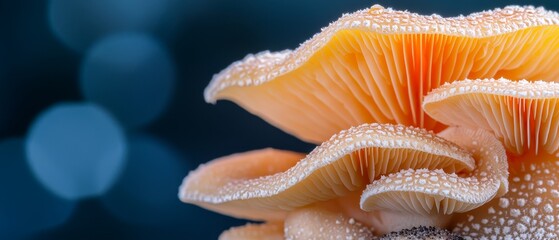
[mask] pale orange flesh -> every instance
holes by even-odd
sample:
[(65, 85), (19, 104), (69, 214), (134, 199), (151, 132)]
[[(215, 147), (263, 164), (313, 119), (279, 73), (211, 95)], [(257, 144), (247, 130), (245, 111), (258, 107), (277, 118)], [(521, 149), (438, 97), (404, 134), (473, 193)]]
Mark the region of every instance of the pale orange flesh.
[(557, 157), (542, 154), (536, 157), (532, 156), (526, 156), (521, 159), (516, 159), (516, 163), (511, 165), (509, 192), (502, 197), (494, 200), (473, 211), (457, 215), (450, 229), (474, 239), (498, 237), (500, 239), (559, 239), (559, 161)]
[[(476, 239), (480, 237), (543, 238), (558, 238), (559, 189), (556, 184), (558, 180), (559, 161), (555, 156), (559, 147), (559, 140), (555, 135), (559, 130), (554, 101), (520, 100), (514, 97), (491, 96), (483, 95), (465, 103), (490, 101), (475, 108), (482, 109), (478, 118), (464, 107), (453, 109), (463, 101), (443, 105), (451, 108), (433, 119), (423, 111), (423, 96), (444, 83), (462, 79), (495, 78), (559, 81), (559, 62), (548, 60), (559, 58), (559, 18), (557, 14), (539, 9), (515, 7), (464, 17), (445, 19), (394, 11), (375, 6), (369, 10), (345, 16), (293, 52), (267, 53), (251, 56), (216, 75), (206, 90), (206, 101), (213, 102), (220, 99), (229, 99), (287, 132), (309, 142), (321, 143), (338, 131), (367, 122), (397, 123), (439, 131), (447, 127), (439, 121), (441, 116), (454, 116), (456, 121), (444, 124), (480, 126), (494, 132), (503, 142), (510, 154), (510, 191), (500, 199), (491, 201), (477, 209), (457, 216), (453, 224), (454, 230)], [(310, 203), (343, 196), (367, 183), (357, 176), (358, 168), (364, 176), (362, 161), (355, 165), (355, 158), (369, 156), (358, 151), (319, 171), (320, 176), (303, 187), (293, 189), (287, 202), (293, 205), (255, 195), (260, 201), (242, 202), (248, 198), (233, 199), (230, 205), (214, 206), (229, 199), (214, 202), (211, 197), (183, 200), (235, 216), (260, 219), (284, 219), (286, 212)], [(271, 170), (267, 174), (279, 173), (296, 164), (296, 157), (282, 167)], [(264, 170), (261, 175), (254, 175), (247, 178), (265, 178)], [(235, 191), (240, 197), (251, 191)], [(318, 189), (328, 189), (326, 195)], [(216, 186), (207, 186), (210, 192)], [(322, 187), (308, 189), (312, 185)], [(210, 179), (213, 173), (204, 177)], [(282, 177), (288, 181), (294, 178)]]
[(466, 126), (472, 128), (481, 128), (492, 132), (502, 141), (508, 152), (515, 156), (519, 156), (526, 153), (535, 154), (544, 153), (555, 154), (559, 152), (559, 106), (559, 83), (518, 81), (486, 79), (482, 80), (473, 80), (459, 81), (440, 87), (425, 97), (424, 109), (431, 116), (445, 124)]
[(457, 144), (471, 153), (476, 161), (476, 167), (473, 172), (459, 176), (441, 171), (427, 171), (423, 169), (403, 169), (399, 172), (388, 175), (368, 185), (366, 189), (361, 196), (360, 206), (364, 211), (377, 210), (389, 210), (429, 216), (429, 215), (444, 214), (449, 215), (456, 212), (464, 212), (479, 207), (484, 203), (507, 192), (508, 188), (508, 166), (505, 150), (497, 139), (488, 132), (483, 130), (474, 130), (456, 127), (451, 127), (438, 134), (444, 138)]
[(373, 235), (371, 231), (368, 227), (354, 219), (343, 214), (334, 207), (323, 204), (319, 206), (311, 206), (294, 211), (289, 214), (285, 222), (285, 235), (286, 239), (300, 240), (315, 239), (372, 239)]
[[(231, 100), (278, 127), (304, 140), (315, 143), (323, 142), (338, 131), (367, 122), (396, 123), (425, 128), (437, 131), (443, 129), (443, 125), (423, 113), (422, 108), (423, 95), (444, 83), (469, 78), (500, 78), (557, 81), (559, 77), (559, 61), (547, 61), (559, 57), (559, 25), (517, 27), (528, 24), (517, 24), (503, 16), (496, 15), (504, 20), (500, 27), (510, 30), (502, 34), (466, 34), (432, 33), (419, 29), (415, 32), (395, 30), (380, 32), (362, 27), (335, 27), (335, 23), (294, 52), (265, 53), (236, 64), (218, 75), (207, 89), (206, 100), (212, 102), (219, 99)], [(457, 32), (478, 29), (473, 20), (443, 20), (434, 27), (454, 27)], [(342, 21), (362, 22), (367, 20), (381, 22), (375, 15), (357, 14)], [(392, 18), (386, 14), (382, 16), (389, 30), (399, 25), (386, 19), (407, 19), (398, 15)], [(418, 26), (428, 17), (415, 15)], [(498, 20), (493, 19), (487, 23), (499, 26)], [(539, 20), (533, 16), (525, 22)], [(461, 22), (468, 22), (465, 30)], [(305, 59), (301, 64), (296, 61), (300, 58)], [(309, 56), (302, 56), (308, 51)]]
[(366, 184), (377, 179), (382, 175), (398, 172), (402, 169), (422, 169), (435, 170), (448, 173), (467, 173), (474, 168), (475, 163), (470, 154), (452, 143), (429, 132), (415, 128), (382, 124), (365, 124), (339, 133), (304, 157), (297, 153), (268, 149), (229, 156), (211, 162), (190, 173), (185, 179), (180, 189), (181, 200), (231, 216), (256, 220), (281, 221), (288, 212), (312, 203), (334, 199), (345, 195), (353, 191), (362, 191)]
[[(378, 209), (366, 211), (360, 208), (360, 204), (361, 192), (353, 192), (348, 195), (334, 200), (338, 205), (339, 210), (332, 207), (346, 216), (355, 220), (355, 221), (370, 227), (371, 231), (376, 235), (381, 235), (400, 230), (410, 228), (421, 225), (422, 226), (428, 226), (445, 227), (448, 225), (451, 215), (439, 214), (435, 213), (428, 215), (407, 212), (397, 208), (389, 209)], [(401, 196), (398, 197), (401, 199), (392, 199), (395, 201), (402, 201)], [(304, 226), (300, 228), (304, 229)]]
[(512, 82), (503, 79), (493, 80), (460, 81), (441, 87), (426, 97), (425, 110), (433, 117), (447, 124), (456, 125), (476, 126), (490, 130), (502, 141), (508, 152), (509, 170), (509, 191), (502, 197), (494, 200), (473, 211), (457, 215), (453, 225), (454, 231), (475, 239), (483, 238), (516, 239), (555, 239), (559, 237), (559, 179), (559, 139), (557, 134), (559, 121), (559, 84), (544, 82)]
[[(472, 38), (429, 34), (405, 35), (394, 34), (388, 35), (359, 31), (344, 31), (337, 34), (324, 49), (316, 53), (308, 62), (298, 69), (275, 79), (262, 85), (245, 88), (237, 87), (228, 88), (218, 94), (219, 98), (235, 101), (248, 110), (290, 133), (305, 140), (316, 143), (326, 140), (333, 134), (343, 129), (366, 122), (395, 123), (438, 130), (444, 127), (423, 113), (421, 108), (423, 96), (443, 83), (469, 78), (505, 77), (510, 79), (559, 80), (559, 62), (544, 60), (559, 57), (559, 51), (545, 51), (549, 49), (559, 49), (559, 26), (535, 28), (488, 38)], [(530, 39), (538, 39), (538, 43), (529, 43)]]
[(262, 149), (226, 156), (212, 161), (201, 166), (186, 177), (179, 190), (179, 196), (181, 200), (191, 202), (200, 206), (228, 215), (241, 218), (246, 218), (258, 220), (283, 219), (286, 213), (282, 211), (272, 210), (268, 210), (264, 208), (254, 208), (247, 204), (244, 206), (237, 206), (234, 204), (212, 205), (216, 198), (223, 197), (222, 201), (229, 201), (233, 203), (250, 189), (248, 185), (244, 192), (236, 191), (237, 198), (229, 199), (224, 197), (231, 195), (231, 189), (236, 186), (244, 184), (251, 180), (273, 175), (277, 173), (283, 172), (294, 166), (298, 161), (304, 157), (305, 154), (288, 151), (284, 151), (273, 149)]
[(225, 231), (219, 236), (219, 240), (283, 240), (284, 236), (283, 229), (284, 231), (283, 223), (274, 223), (252, 224), (248, 224), (243, 226), (230, 228), (230, 229)]

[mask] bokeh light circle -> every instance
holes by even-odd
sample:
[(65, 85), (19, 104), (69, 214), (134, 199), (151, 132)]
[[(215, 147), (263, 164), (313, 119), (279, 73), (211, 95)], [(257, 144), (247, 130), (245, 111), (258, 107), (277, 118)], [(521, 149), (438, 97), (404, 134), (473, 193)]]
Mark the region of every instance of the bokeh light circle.
[(102, 197), (103, 202), (109, 211), (119, 218), (129, 223), (157, 226), (175, 227), (187, 223), (192, 216), (188, 211), (192, 208), (178, 199), (178, 188), (185, 176), (191, 168), (178, 152), (164, 142), (148, 135), (135, 134), (129, 137), (129, 152), (125, 169), (119, 179), (107, 194)]
[(108, 34), (124, 31), (148, 31), (152, 30), (162, 23), (166, 16), (172, 8), (170, 3), (174, 0), (63, 0), (51, 0), (48, 12), (50, 26), (55, 35), (64, 43), (73, 49), (79, 51), (87, 49), (90, 45), (98, 39)]
[(142, 126), (149, 123), (162, 113), (170, 100), (175, 78), (175, 70), (171, 58), (164, 48), (154, 39), (146, 35), (134, 33), (121, 33), (104, 38), (90, 49), (82, 65), (80, 81), (82, 93), (87, 99), (103, 106), (107, 109), (126, 127), (130, 128)]
[(66, 103), (57, 105), (48, 109), (37, 118), (32, 125), (26, 139), (26, 153), (29, 164), (36, 177), (49, 189), (58, 195), (67, 199), (76, 199), (99, 195), (108, 190), (120, 172), (125, 160), (126, 146), (126, 139), (119, 125), (105, 110), (93, 104), (77, 103)]
[(25, 159), (24, 141), (21, 139), (9, 139), (0, 141), (0, 188), (2, 192), (0, 199), (0, 239), (18, 239), (23, 238), (38, 231), (52, 228), (65, 222), (70, 216), (74, 208), (74, 202), (60, 198), (44, 188), (35, 178), (29, 169)]

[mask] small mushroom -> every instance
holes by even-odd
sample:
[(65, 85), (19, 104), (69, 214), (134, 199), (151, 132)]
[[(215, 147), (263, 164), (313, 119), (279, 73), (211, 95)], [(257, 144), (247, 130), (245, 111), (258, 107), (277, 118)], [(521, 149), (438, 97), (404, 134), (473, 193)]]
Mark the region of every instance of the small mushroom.
[(455, 221), (455, 231), (472, 238), (527, 239), (555, 239), (559, 237), (559, 156), (559, 83), (537, 81), (535, 82), (485, 79), (459, 81), (445, 85), (435, 90), (425, 98), (424, 108), (427, 113), (437, 120), (449, 125), (477, 126), (491, 131), (502, 141), (506, 148), (509, 158), (510, 186), (507, 194), (486, 204), (479, 208), (461, 215)]
[(315, 149), (304, 158), (299, 153), (269, 149), (234, 155), (215, 160), (190, 173), (185, 179), (180, 189), (180, 197), (182, 201), (197, 204), (203, 207), (229, 215), (256, 220), (280, 220), (284, 218), (287, 211), (319, 201), (323, 201), (346, 195), (350, 191), (360, 190), (368, 183), (383, 175), (410, 168), (441, 169), (450, 173), (470, 171), (474, 168), (474, 161), (470, 154), (453, 144), (424, 130), (410, 127), (374, 124), (365, 124), (339, 133)]
[(264, 52), (248, 56), (215, 75), (205, 91), (205, 100), (212, 103), (221, 99), (231, 100), (283, 130), (309, 142), (321, 143), (340, 130), (370, 122), (401, 124), (439, 131), (443, 126), (424, 114), (421, 107), (423, 98), (430, 90), (446, 82), (468, 78), (506, 77), (513, 79), (559, 79), (559, 61), (548, 61), (559, 56), (559, 17), (557, 13), (538, 8), (513, 6), (452, 18), (444, 18), (438, 15), (424, 16), (412, 13), (388, 9), (376, 5), (371, 8), (344, 15), (293, 51), (289, 50), (274, 53)]
[[(228, 215), (255, 220), (276, 221), (283, 221), (289, 212), (297, 211), (312, 204), (351, 196), (351, 192), (361, 192), (368, 183), (374, 184), (362, 196), (361, 211), (350, 207), (359, 208), (359, 203), (348, 204), (338, 201), (339, 211), (349, 217), (355, 217), (365, 225), (380, 229), (379, 234), (398, 230), (383, 222), (390, 212), (378, 217), (374, 214), (368, 215), (362, 211), (385, 210), (407, 213), (400, 216), (416, 219), (412, 225), (408, 218), (405, 227), (422, 224), (424, 219), (434, 219), (441, 215), (470, 210), (506, 191), (507, 177), (504, 150), (499, 151), (500, 143), (490, 135), (453, 128), (441, 133), (448, 140), (421, 129), (387, 124), (365, 124), (339, 133), (315, 149), (302, 160), (297, 161), (300, 154), (289, 152), (269, 149), (234, 155), (213, 161), (190, 173), (185, 179), (180, 189), (181, 200)], [(404, 169), (421, 169), (418, 173), (434, 174), (441, 178), (442, 182), (423, 184), (423, 188), (399, 189), (411, 193), (391, 196), (374, 190), (377, 182), (384, 182), (388, 188), (393, 188), (388, 180), (393, 176), (381, 177)], [(475, 146), (467, 145), (467, 152), (450, 141), (473, 141), (474, 137), (484, 146)], [(410, 197), (413, 193), (423, 194), (423, 200), (430, 208), (418, 208)], [(380, 197), (402, 204), (397, 207), (374, 203), (368, 200)], [(445, 191), (445, 183), (457, 189)], [(447, 221), (435, 221), (437, 226), (444, 226)], [(468, 175), (471, 171), (472, 177), (466, 177), (462, 181), (458, 175)], [(471, 187), (470, 191), (460, 192), (465, 187)], [(479, 188), (482, 193), (471, 193)], [(479, 169), (472, 171), (476, 163)], [(478, 180), (478, 175), (486, 177)], [(431, 188), (441, 188), (434, 192)], [(407, 182), (403, 182), (402, 186), (406, 187)]]
[(471, 153), (476, 162), (476, 167), (473, 172), (458, 174), (454, 173), (450, 174), (439, 170), (415, 169), (404, 169), (396, 173), (388, 174), (369, 184), (359, 198), (352, 197), (343, 199), (340, 205), (348, 215), (375, 228), (375, 233), (381, 234), (422, 225), (431, 226), (445, 227), (451, 218), (451, 214), (469, 211), (480, 206), (494, 198), (501, 196), (507, 192), (508, 186), (508, 168), (505, 150), (497, 139), (486, 131), (452, 127), (445, 130), (437, 135), (457, 144)]
[(525, 80), (521, 81), (511, 81), (502, 78), (498, 80), (489, 79), (481, 80), (470, 80), (460, 81), (445, 85), (435, 90), (425, 98), (424, 108), (427, 113), (439, 121), (448, 125), (459, 125), (474, 128), (482, 128), (493, 132), (503, 143), (509, 152), (517, 157), (531, 151), (536, 155), (543, 151), (552, 154), (557, 154), (559, 150), (559, 140), (558, 136), (559, 130), (559, 111), (555, 111), (559, 94), (559, 84), (541, 81), (531, 82)]
[[(450, 174), (440, 170), (430, 171), (426, 169), (407, 169), (391, 174), (369, 184), (361, 197), (360, 207), (365, 210), (382, 209), (400, 210), (406, 212), (425, 214), (438, 213), (448, 214), (467, 211), (473, 209), (490, 200), (496, 195), (504, 195), (508, 190), (508, 166), (504, 148), (492, 135), (484, 131), (477, 131), (461, 128), (449, 128), (438, 134), (446, 139), (455, 143), (472, 153), (477, 163), (475, 170), (466, 177)], [(445, 201), (441, 201), (444, 197)]]
[(428, 222), (432, 226), (444, 227), (449, 219), (450, 214), (464, 212), (477, 208), (496, 197), (504, 195), (508, 190), (508, 170), (507, 160), (504, 148), (490, 133), (480, 130), (475, 131), (463, 128), (449, 128), (438, 134), (442, 137), (457, 144), (472, 154), (477, 164), (475, 170), (465, 176), (459, 176), (455, 174), (449, 174), (439, 170), (431, 171), (423, 169), (409, 169), (388, 175), (368, 185), (366, 189), (361, 196), (360, 203), (361, 209), (366, 211), (379, 210), (385, 210), (383, 215), (391, 214), (390, 218), (398, 221), (383, 221), (381, 230), (378, 223), (374, 224), (380, 233), (414, 227)]

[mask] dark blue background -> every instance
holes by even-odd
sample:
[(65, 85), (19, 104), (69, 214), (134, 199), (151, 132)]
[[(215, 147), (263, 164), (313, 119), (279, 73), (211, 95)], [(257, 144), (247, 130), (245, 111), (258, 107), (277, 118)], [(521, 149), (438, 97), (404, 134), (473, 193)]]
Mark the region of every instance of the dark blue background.
[[(54, 228), (27, 233), (21, 238), (40, 239), (216, 239), (220, 232), (232, 226), (242, 225), (245, 221), (222, 216), (178, 201), (167, 204), (156, 196), (162, 195), (174, 200), (182, 178), (199, 164), (227, 154), (268, 147), (308, 152), (313, 147), (286, 134), (229, 102), (220, 102), (216, 105), (205, 104), (202, 94), (212, 75), (248, 54), (266, 50), (276, 51), (296, 47), (342, 14), (369, 7), (375, 3), (388, 7), (426, 14), (437, 13), (444, 16), (452, 16), (501, 7), (511, 4), (543, 6), (550, 10), (559, 10), (559, 1), (413, 1), (383, 1), (265, 0), (222, 1), (217, 0), (174, 0), (165, 8), (166, 16), (147, 28), (131, 29), (153, 37), (166, 49), (174, 66), (176, 75), (169, 104), (159, 117), (149, 124), (142, 127), (124, 130), (129, 141), (129, 157), (147, 162), (142, 165), (127, 164), (120, 180), (106, 193), (119, 206), (130, 206), (131, 210), (122, 210), (130, 216), (118, 217), (105, 203), (107, 196), (91, 197), (75, 201), (76, 206), (66, 222)], [(27, 1), (0, 1), (0, 139), (24, 138), (36, 117), (47, 108), (61, 102), (87, 102), (82, 93), (79, 81), (86, 49), (102, 36), (91, 36), (86, 29), (75, 37), (83, 37), (94, 42), (81, 41), (79, 47), (71, 46), (54, 33), (50, 25), (48, 12), (50, 1), (31, 0)], [(171, 212), (159, 216), (159, 208), (154, 207), (143, 212), (134, 212), (135, 198), (122, 194), (134, 188), (138, 191), (153, 189), (145, 194), (154, 195), (154, 204), (161, 204), (161, 211)], [(45, 199), (28, 199), (9, 207), (26, 214), (41, 205)], [(14, 180), (12, 187), (0, 190), (0, 198), (4, 198), (26, 184)], [(162, 168), (157, 168), (159, 159), (175, 158), (180, 164), (171, 165), (161, 162)], [(126, 6), (132, 12), (142, 0), (137, 0)], [(21, 158), (9, 158), (5, 153), (0, 161), (11, 162)], [(138, 105), (146, 104), (149, 99), (135, 99)], [(78, 11), (71, 17), (77, 21), (82, 15)], [(172, 149), (173, 156), (161, 149)], [(27, 229), (21, 222), (16, 228)], [(69, 3), (79, 0), (65, 0)]]

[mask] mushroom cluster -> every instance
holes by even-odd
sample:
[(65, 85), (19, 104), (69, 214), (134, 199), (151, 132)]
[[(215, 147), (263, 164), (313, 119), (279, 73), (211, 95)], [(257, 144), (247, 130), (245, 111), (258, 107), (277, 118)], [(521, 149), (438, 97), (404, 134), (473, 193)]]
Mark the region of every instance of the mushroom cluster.
[(541, 8), (512, 6), (453, 18), (443, 18), (437, 15), (426, 16), (374, 6), (368, 9), (345, 15), (293, 51), (263, 52), (234, 63), (214, 77), (204, 93), (206, 101), (212, 103), (222, 99), (231, 100), (283, 130), (318, 146), (309, 154), (273, 149), (265, 149), (236, 154), (211, 161), (188, 174), (180, 188), (179, 196), (182, 201), (230, 216), (263, 222), (230, 229), (221, 234), (220, 239), (369, 239), (386, 234), (387, 238), (426, 231), (447, 236), (461, 235), (467, 238), (508, 239), (559, 238), (559, 83), (559, 32), (559, 15)]

